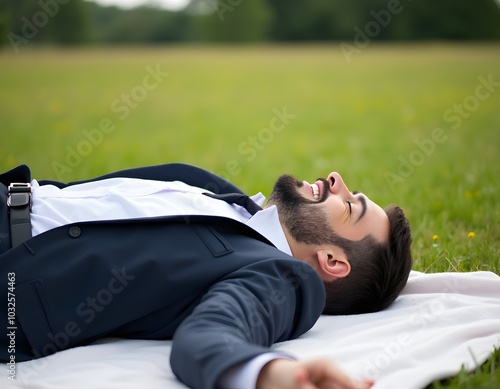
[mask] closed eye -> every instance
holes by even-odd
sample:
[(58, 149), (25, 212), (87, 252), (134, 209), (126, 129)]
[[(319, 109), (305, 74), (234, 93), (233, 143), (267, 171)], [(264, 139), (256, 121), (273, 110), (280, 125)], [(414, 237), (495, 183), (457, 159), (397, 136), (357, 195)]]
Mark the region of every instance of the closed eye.
[(347, 203), (349, 207), (349, 214), (352, 215), (352, 205), (350, 201), (347, 201)]
[[(358, 200), (361, 205), (361, 211), (356, 221), (357, 222), (364, 216), (367, 210), (367, 202), (365, 196), (362, 195), (355, 198)], [(352, 195), (356, 195), (362, 193), (359, 191), (351, 191)], [(351, 206), (351, 204), (348, 205)]]

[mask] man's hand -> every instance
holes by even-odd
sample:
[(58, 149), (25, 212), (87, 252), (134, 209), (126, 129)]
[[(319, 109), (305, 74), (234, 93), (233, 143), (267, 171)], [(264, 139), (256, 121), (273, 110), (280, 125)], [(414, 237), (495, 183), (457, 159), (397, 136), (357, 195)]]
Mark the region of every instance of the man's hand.
[(270, 362), (264, 366), (259, 375), (256, 388), (259, 389), (368, 389), (373, 385), (373, 381), (369, 380), (361, 382), (355, 381), (348, 376), (331, 360), (324, 358), (306, 361), (295, 361), (283, 359), (277, 359)]

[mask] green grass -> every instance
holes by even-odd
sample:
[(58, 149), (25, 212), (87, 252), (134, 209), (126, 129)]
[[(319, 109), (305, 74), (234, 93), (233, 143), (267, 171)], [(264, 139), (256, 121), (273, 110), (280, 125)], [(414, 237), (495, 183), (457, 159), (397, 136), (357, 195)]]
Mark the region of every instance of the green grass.
[[(196, 164), (221, 174), (249, 192), (260, 191), (267, 195), (277, 175), (288, 172), (308, 181), (335, 170), (340, 172), (351, 189), (362, 190), (380, 204), (398, 203), (405, 209), (413, 228), (415, 269), (427, 272), (487, 270), (500, 274), (499, 146), (500, 142), (500, 45), (450, 45), (446, 44), (370, 45), (347, 62), (337, 44), (321, 46), (169, 47), (124, 49), (44, 50), (24, 49), (17, 55), (5, 48), (0, 54), (0, 171), (23, 163), (30, 165), (35, 178), (48, 178), (66, 181), (86, 178), (122, 168), (175, 161)], [(441, 385), (451, 388), (481, 387), (475, 380), (489, 382), (491, 373), (478, 371)], [(96, 131), (93, 146), (81, 131), (95, 129), (103, 119), (113, 126), (113, 132)], [(141, 86), (148, 73), (147, 66), (169, 74), (158, 80), (149, 79), (148, 90)], [(284, 106), (291, 116), (275, 131), (268, 129)], [(489, 362), (498, 383), (500, 358), (497, 352)], [(495, 84), (487, 89), (481, 86), (481, 78), (493, 80)], [(136, 96), (126, 105), (121, 96), (132, 92)], [(65, 161), (76, 150), (80, 150), (79, 160)]]
[(447, 380), (439, 381), (434, 382), (431, 386), (430, 384), (427, 389), (441, 389), (445, 388), (464, 389), (495, 389), (499, 387), (500, 379), (500, 348), (496, 348), (493, 353), (492, 357), (485, 363), (477, 368), (473, 372), (469, 372), (464, 369), (461, 370), (458, 375)]

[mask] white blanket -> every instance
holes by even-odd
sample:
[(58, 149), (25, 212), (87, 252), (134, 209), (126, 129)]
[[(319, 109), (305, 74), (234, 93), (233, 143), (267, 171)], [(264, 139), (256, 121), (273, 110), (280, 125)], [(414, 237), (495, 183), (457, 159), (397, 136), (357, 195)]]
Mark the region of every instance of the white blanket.
[[(490, 272), (424, 274), (413, 271), (404, 292), (389, 309), (378, 313), (354, 316), (322, 317), (310, 331), (299, 339), (276, 344), (274, 348), (295, 354), (298, 358), (329, 357), (335, 360), (352, 375), (359, 378), (375, 378), (375, 389), (391, 389), (399, 387), (404, 382), (407, 389), (421, 389), (434, 380), (455, 375), (463, 365), (470, 370), (483, 363), (500, 343), (500, 277)], [(73, 389), (111, 388), (186, 389), (174, 377), (169, 366), (170, 341), (157, 341), (106, 339), (89, 346), (68, 350), (45, 358), (16, 365), (15, 381), (10, 381), (5, 368), (0, 375), (0, 388)]]

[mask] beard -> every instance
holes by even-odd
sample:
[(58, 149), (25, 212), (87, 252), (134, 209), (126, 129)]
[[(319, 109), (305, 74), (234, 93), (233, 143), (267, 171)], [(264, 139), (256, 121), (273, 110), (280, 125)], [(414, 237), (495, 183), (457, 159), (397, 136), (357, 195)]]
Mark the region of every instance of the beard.
[[(322, 196), (318, 201), (306, 199), (299, 193), (298, 189), (302, 187), (304, 183), (289, 175), (284, 175), (279, 177), (275, 184), (267, 205), (276, 205), (281, 224), (286, 228), (291, 236), (298, 242), (306, 244), (313, 244), (317, 245), (330, 244), (338, 242), (338, 236), (331, 227), (321, 206), (328, 196), (328, 191), (324, 190)], [(325, 188), (329, 188), (329, 183), (322, 179)]]

